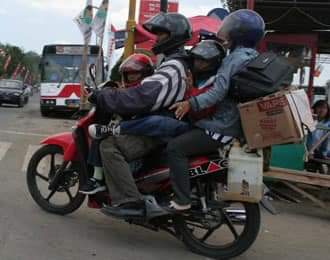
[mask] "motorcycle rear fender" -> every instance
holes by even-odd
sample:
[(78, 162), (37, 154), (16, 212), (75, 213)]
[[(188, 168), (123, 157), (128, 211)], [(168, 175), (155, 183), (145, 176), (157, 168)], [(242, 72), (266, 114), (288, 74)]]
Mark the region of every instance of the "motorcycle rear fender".
[(65, 133), (61, 133), (54, 135), (50, 136), (41, 141), (41, 144), (46, 145), (56, 145), (62, 148), (64, 153), (64, 160), (67, 161), (78, 161), (78, 156), (76, 146), (71, 132), (63, 132)]

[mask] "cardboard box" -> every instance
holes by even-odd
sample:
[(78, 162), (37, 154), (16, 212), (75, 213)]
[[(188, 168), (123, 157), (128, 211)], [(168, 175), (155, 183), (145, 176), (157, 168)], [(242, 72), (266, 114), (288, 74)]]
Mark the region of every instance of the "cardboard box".
[(244, 133), (249, 147), (252, 148), (261, 148), (277, 144), (294, 143), (299, 142), (303, 139), (305, 132), (304, 127), (308, 127), (311, 132), (315, 129), (315, 125), (310, 107), (308, 98), (304, 90), (293, 90), (291, 91), (281, 91), (266, 97), (242, 104), (239, 105), (240, 114)]

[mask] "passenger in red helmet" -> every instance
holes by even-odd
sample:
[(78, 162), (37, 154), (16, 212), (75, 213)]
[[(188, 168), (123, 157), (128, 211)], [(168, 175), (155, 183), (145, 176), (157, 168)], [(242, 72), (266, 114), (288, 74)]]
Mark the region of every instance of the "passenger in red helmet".
[(119, 68), (119, 73), (121, 74), (122, 82), (123, 86), (126, 88), (135, 87), (139, 86), (139, 85), (143, 79), (153, 74), (154, 70), (152, 61), (151, 60), (147, 55), (141, 54), (133, 54), (125, 60), (122, 63)]
[[(88, 180), (85, 185), (80, 188), (80, 192), (86, 194), (94, 194), (101, 191), (105, 191), (106, 187), (104, 181), (103, 169), (99, 146), (100, 146), (100, 139), (103, 139), (108, 136), (109, 129), (112, 124), (121, 120), (119, 115), (110, 114), (105, 112), (96, 104), (96, 117), (95, 124), (89, 126), (89, 132), (93, 140), (91, 144), (88, 161), (90, 165), (94, 166), (94, 172), (93, 177)], [(133, 88), (138, 87), (143, 79), (153, 74), (154, 70), (152, 61), (147, 55), (141, 54), (133, 54), (123, 61), (119, 68), (122, 84), (118, 87), (123, 88)], [(113, 82), (109, 81), (104, 84), (103, 87), (111, 86)], [(116, 90), (121, 92), (121, 89)]]

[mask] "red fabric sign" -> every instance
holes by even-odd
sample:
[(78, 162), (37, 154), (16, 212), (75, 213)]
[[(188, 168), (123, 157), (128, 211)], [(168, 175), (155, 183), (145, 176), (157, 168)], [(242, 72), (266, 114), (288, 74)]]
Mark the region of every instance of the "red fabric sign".
[[(141, 0), (140, 7), (139, 24), (142, 24), (147, 20), (160, 12), (160, 0)], [(168, 12), (178, 12), (178, 9), (179, 5), (178, 1), (173, 0), (169, 0), (168, 3)]]

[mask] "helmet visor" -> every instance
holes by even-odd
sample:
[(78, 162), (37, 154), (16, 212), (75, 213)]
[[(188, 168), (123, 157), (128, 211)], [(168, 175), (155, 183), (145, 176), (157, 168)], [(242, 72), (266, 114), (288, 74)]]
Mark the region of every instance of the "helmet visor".
[(152, 17), (143, 24), (144, 29), (153, 34), (155, 34), (158, 32), (165, 32), (170, 33), (168, 29), (163, 25), (166, 24), (167, 19), (165, 15), (166, 14), (161, 13)]

